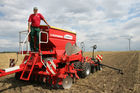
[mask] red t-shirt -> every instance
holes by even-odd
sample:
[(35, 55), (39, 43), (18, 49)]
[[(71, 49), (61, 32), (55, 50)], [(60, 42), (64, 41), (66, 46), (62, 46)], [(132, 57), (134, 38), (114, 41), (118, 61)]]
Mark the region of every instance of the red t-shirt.
[(36, 14), (31, 14), (28, 20), (28, 22), (31, 22), (31, 26), (35, 27), (39, 27), (40, 25), (40, 21), (45, 19), (44, 18), (42, 15), (43, 14), (38, 13)]

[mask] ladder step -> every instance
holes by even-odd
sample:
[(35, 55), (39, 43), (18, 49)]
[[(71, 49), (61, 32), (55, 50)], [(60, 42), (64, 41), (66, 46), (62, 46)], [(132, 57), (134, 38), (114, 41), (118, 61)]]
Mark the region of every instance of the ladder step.
[(30, 80), (27, 78), (21, 78), (19, 79), (26, 80)]
[[(24, 69), (21, 75), (20, 79), (25, 80), (29, 80), (30, 78), (30, 76), (33, 70), (38, 56), (35, 56), (35, 53), (33, 56), (31, 54), (29, 57)], [(32, 60), (31, 58), (32, 57)], [(31, 59), (31, 60), (30, 61), (30, 59)]]

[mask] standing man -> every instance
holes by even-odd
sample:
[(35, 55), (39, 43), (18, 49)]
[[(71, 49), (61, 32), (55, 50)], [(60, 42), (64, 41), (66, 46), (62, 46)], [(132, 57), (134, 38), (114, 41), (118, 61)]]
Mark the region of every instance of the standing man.
[[(34, 13), (30, 15), (29, 19), (28, 20), (28, 30), (30, 33), (30, 47), (31, 51), (38, 51), (39, 49), (39, 34), (40, 30), (39, 25), (40, 27), (40, 21), (42, 20), (49, 26), (47, 22), (42, 15), (43, 14), (38, 13), (38, 8), (36, 7), (34, 7), (33, 10)], [(34, 38), (36, 35), (36, 42), (35, 44), (34, 39)], [(36, 49), (35, 48), (34, 44), (35, 45), (36, 44)]]

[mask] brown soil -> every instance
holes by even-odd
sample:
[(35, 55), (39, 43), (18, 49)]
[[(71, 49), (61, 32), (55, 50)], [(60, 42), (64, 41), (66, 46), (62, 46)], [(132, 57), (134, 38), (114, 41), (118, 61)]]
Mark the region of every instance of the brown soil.
[[(98, 52), (95, 54), (102, 54), (103, 56), (103, 63), (114, 67), (122, 69), (124, 73), (123, 75), (117, 73), (117, 71), (104, 67), (102, 71), (99, 71), (89, 75), (89, 76), (84, 79), (80, 79), (75, 82), (70, 89), (66, 90), (60, 89), (51, 89), (47, 88), (45, 84), (27, 82), (23, 81), (16, 80), (14, 77), (14, 74), (3, 77), (0, 78), (0, 93), (81, 93), (79, 92), (84, 93), (140, 93), (140, 52), (133, 51), (131, 52)], [(0, 68), (5, 68), (7, 65), (7, 68), (9, 64), (7, 59), (8, 59), (10, 55), (17, 56), (14, 54), (0, 54)], [(19, 65), (23, 58), (21, 56), (20, 59), (18, 62)], [(90, 56), (91, 56), (91, 53), (85, 53), (85, 55)]]

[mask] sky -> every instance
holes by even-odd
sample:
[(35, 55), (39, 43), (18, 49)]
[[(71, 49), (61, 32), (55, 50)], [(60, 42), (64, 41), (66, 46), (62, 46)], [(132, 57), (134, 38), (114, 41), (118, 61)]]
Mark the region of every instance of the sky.
[[(28, 21), (29, 15), (33, 13), (33, 7), (38, 7), (39, 11), (45, 18), (49, 24), (49, 25), (68, 30), (73, 31), (77, 33), (77, 45), (80, 45), (80, 42), (84, 42), (85, 44), (86, 51), (90, 51), (93, 49), (90, 47), (96, 44), (97, 46), (97, 51), (127, 51), (128, 49), (128, 38), (132, 37), (131, 38), (131, 50), (140, 50), (140, 0), (0, 0), (0, 52), (3, 51), (18, 51), (19, 31), (23, 31), (27, 30)], [(45, 24), (42, 20), (41, 24)]]

